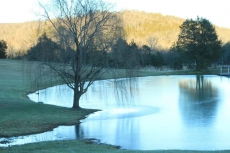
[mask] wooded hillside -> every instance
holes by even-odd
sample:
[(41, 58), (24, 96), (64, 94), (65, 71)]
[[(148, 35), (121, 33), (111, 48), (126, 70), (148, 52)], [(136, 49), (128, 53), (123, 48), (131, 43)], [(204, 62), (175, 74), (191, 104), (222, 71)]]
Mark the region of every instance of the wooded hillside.
[[(126, 34), (126, 38), (128, 42), (134, 40), (137, 44), (142, 45), (146, 45), (150, 46), (150, 42), (154, 40), (157, 44), (156, 45), (162, 49), (169, 49), (173, 43), (177, 40), (177, 37), (180, 31), (180, 30), (179, 26), (186, 20), (181, 18), (172, 16), (164, 16), (158, 13), (150, 13), (134, 11), (123, 11), (122, 14), (124, 21), (124, 25)], [(225, 43), (229, 42), (230, 40), (230, 29), (226, 28), (216, 27), (217, 34), (219, 35), (219, 39), (220, 39)]]
[(16, 23), (2, 24), (0, 22), (0, 40), (5, 40), (7, 43), (8, 48), (7, 51), (8, 56), (17, 56), (21, 54), (24, 54), (30, 47), (34, 46), (37, 42), (38, 37), (42, 35), (45, 32), (51, 33), (48, 31), (51, 31), (50, 28), (46, 22), (33, 21), (33, 22)]
[[(166, 50), (170, 48), (173, 43), (177, 40), (177, 37), (180, 31), (179, 26), (186, 20), (184, 19), (172, 16), (164, 16), (158, 13), (150, 13), (135, 11), (124, 11), (120, 13), (124, 22), (125, 35), (127, 42), (131, 42), (132, 40), (139, 45), (146, 45)], [(51, 31), (47, 23), (43, 22), (43, 23), (33, 21), (33, 22), (18, 23), (12, 24), (14, 23), (8, 24), (0, 24), (0, 40), (6, 40), (8, 47), (8, 54), (12, 54), (16, 52), (20, 52), (22, 54), (35, 44), (36, 44), (37, 38), (42, 35), (45, 31), (49, 33)], [(230, 29), (218, 27), (215, 27), (220, 39), (225, 43), (230, 42)]]

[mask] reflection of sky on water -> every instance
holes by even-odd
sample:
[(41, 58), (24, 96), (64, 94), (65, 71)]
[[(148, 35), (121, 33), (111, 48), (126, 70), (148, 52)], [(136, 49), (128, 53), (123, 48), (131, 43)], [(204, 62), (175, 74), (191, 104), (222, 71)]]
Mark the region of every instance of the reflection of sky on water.
[[(155, 77), (150, 77), (140, 78), (138, 86), (139, 90), (134, 92), (134, 94), (126, 99), (129, 103), (115, 102), (123, 99), (117, 98), (113, 93), (113, 83), (110, 81), (97, 82), (85, 97), (81, 99), (81, 106), (87, 108), (93, 108), (102, 109), (102, 111), (97, 112), (84, 119), (80, 125), (67, 127), (68, 126), (61, 126), (49, 132), (42, 134), (16, 138), (11, 145), (17, 144), (21, 144), (25, 142), (30, 142), (67, 139), (89, 139), (93, 138), (101, 140), (99, 142), (122, 146), (127, 149), (150, 150), (157, 149), (178, 149), (201, 150), (217, 150), (230, 149), (230, 98), (230, 81), (227, 77), (211, 76), (204, 76), (202, 79), (195, 76), (159, 76)], [(39, 101), (46, 101), (49, 95), (51, 97), (50, 104), (58, 103), (62, 106), (64, 101), (70, 101), (68, 108), (71, 107), (71, 101), (72, 97), (67, 90), (56, 88), (56, 91), (52, 91), (46, 90), (46, 98), (41, 96), (44, 91), (40, 91)], [(35, 94), (29, 97), (38, 99), (37, 95)], [(106, 98), (101, 97), (106, 96)]]

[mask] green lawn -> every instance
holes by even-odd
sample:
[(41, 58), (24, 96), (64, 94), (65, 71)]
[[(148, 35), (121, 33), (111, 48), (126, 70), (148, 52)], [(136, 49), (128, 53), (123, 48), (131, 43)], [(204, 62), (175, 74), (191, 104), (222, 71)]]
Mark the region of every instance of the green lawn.
[[(36, 89), (31, 86), (32, 82), (31, 76), (27, 75), (27, 71), (24, 64), (29, 64), (23, 61), (11, 60), (2, 60), (1, 58), (0, 63), (0, 110), (0, 114), (1, 118), (0, 123), (0, 137), (6, 137), (13, 136), (22, 135), (41, 132), (49, 130), (59, 125), (70, 125), (79, 123), (79, 119), (83, 118), (90, 113), (94, 112), (96, 110), (88, 110), (84, 109), (76, 110), (70, 109), (54, 106), (41, 104), (32, 102), (27, 98), (27, 94), (34, 91)], [(43, 88), (46, 86), (44, 84)]]
[[(37, 133), (49, 130), (60, 125), (71, 125), (78, 124), (80, 119), (91, 113), (97, 110), (91, 110), (81, 109), (77, 110), (65, 108), (60, 107), (56, 106), (35, 103), (29, 100), (26, 95), (31, 92), (34, 92), (36, 89), (31, 86), (33, 77), (26, 67), (29, 63), (21, 61), (16, 60), (12, 60), (0, 59), (0, 129), (0, 137), (6, 137), (30, 134), (33, 133)], [(0, 148), (0, 152), (6, 153), (17, 152), (45, 152), (49, 153), (54, 152), (84, 152), (127, 152), (165, 152), (169, 153), (180, 152), (186, 152), (177, 150), (171, 151), (130, 151), (118, 149), (118, 148), (113, 146), (102, 144), (95, 144), (88, 141), (79, 141), (74, 140), (70, 141), (64, 141), (46, 142), (23, 145), (19, 146), (15, 146), (7, 148)], [(139, 75), (142, 76), (157, 75), (174, 74), (178, 74), (182, 73), (191, 74), (195, 72), (184, 71), (170, 72), (162, 72), (140, 71)], [(47, 83), (39, 88), (44, 88), (52, 85)], [(37, 70), (30, 66), (32, 72)], [(195, 152), (193, 151), (185, 151), (188, 152)], [(222, 152), (228, 152), (227, 150)]]
[(92, 143), (89, 141), (77, 141), (71, 140), (73, 141), (60, 141), (46, 142), (38, 143), (28, 144), (21, 146), (16, 146), (8, 148), (0, 148), (0, 152), (3, 153), (200, 153), (198, 152), (207, 153), (213, 153), (211, 152), (220, 153), (228, 153), (228, 151), (194, 151), (174, 150), (167, 150), (147, 151), (143, 151), (123, 150), (119, 149), (118, 147), (104, 144), (98, 144)]

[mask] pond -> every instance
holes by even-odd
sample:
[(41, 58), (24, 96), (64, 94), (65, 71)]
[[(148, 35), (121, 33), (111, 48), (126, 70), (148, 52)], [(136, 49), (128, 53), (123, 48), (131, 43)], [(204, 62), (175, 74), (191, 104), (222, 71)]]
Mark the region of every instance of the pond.
[[(124, 96), (114, 96), (114, 84), (112, 80), (98, 81), (92, 86), (86, 95), (83, 96), (80, 103), (81, 107), (86, 108), (100, 109), (103, 110), (90, 115), (86, 119), (82, 120), (80, 125), (72, 126), (61, 126), (45, 133), (31, 135), (27, 136), (15, 137), (8, 139), (4, 138), (0, 138), (0, 146), (4, 146), (54, 140), (87, 139), (94, 139), (100, 142), (120, 146), (125, 149), (141, 150), (172, 149), (201, 150), (221, 150), (230, 149), (230, 79), (226, 77), (214, 76), (213, 75), (201, 76), (189, 75), (191, 76), (163, 76), (145, 77), (139, 78), (137, 83), (132, 86), (132, 93), (121, 92)], [(66, 86), (58, 86), (39, 91), (39, 94), (30, 94), (29, 98), (35, 101), (41, 101), (45, 103), (67, 107), (71, 107), (73, 94)], [(125, 79), (120, 79), (121, 83), (125, 82)]]

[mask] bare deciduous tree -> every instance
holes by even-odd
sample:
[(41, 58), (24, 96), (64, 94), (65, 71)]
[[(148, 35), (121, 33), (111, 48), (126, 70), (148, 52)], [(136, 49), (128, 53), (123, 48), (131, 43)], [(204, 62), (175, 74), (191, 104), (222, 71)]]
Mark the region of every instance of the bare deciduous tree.
[(156, 51), (157, 51), (158, 47), (158, 38), (157, 38), (153, 36), (154, 37), (149, 37), (147, 40), (148, 44), (150, 47), (150, 48), (153, 52)]
[(101, 79), (113, 70), (110, 66), (107, 53), (112, 47), (112, 46), (122, 34), (122, 29), (120, 25), (120, 20), (116, 12), (111, 12), (112, 7), (111, 5), (100, 0), (52, 0), (51, 5), (39, 3), (44, 12), (43, 17), (51, 23), (56, 33), (55, 39), (61, 47), (62, 50), (61, 55), (62, 59), (57, 62), (49, 62), (44, 60), (42, 63), (48, 66), (56, 75), (60, 77), (64, 84), (67, 84), (74, 92), (73, 108), (79, 108), (79, 100), (82, 95), (87, 92), (89, 86), (93, 84), (95, 80)]

